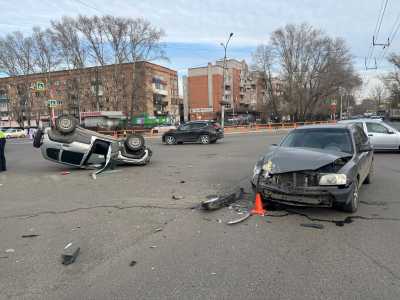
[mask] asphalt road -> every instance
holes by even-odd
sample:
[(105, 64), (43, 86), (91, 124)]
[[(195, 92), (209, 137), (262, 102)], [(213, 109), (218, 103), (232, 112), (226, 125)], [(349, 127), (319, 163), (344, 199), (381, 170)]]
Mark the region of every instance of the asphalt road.
[[(233, 191), (241, 187), (250, 192), (248, 181), (255, 161), (267, 149), (269, 144), (278, 142), (282, 136), (269, 134), (229, 135), (223, 141), (214, 145), (188, 145), (164, 146), (157, 140), (149, 140), (154, 152), (152, 163), (144, 167), (125, 167), (92, 180), (90, 171), (70, 169), (42, 160), (40, 153), (23, 140), (9, 142), (6, 147), (9, 171), (0, 175), (0, 299), (13, 299), (399, 299), (400, 291), (400, 199), (400, 164), (399, 153), (376, 154), (376, 172), (372, 185), (364, 185), (360, 192), (362, 203), (356, 215), (367, 219), (354, 218), (352, 223), (337, 227), (331, 220), (343, 220), (348, 214), (329, 209), (295, 209), (309, 217), (322, 219), (323, 229), (304, 228), (299, 224), (311, 222), (304, 216), (278, 211), (269, 212), (267, 217), (253, 217), (242, 223), (232, 226), (226, 225), (226, 221), (240, 217), (234, 210), (226, 208), (209, 213), (192, 208), (208, 195)], [(60, 256), (63, 248), (70, 240), (79, 243), (81, 252), (76, 262), (68, 266), (62, 266)], [(248, 193), (240, 204), (246, 207), (252, 200), (252, 195)], [(37, 237), (21, 238), (26, 234), (39, 234)], [(173, 200), (171, 195), (184, 196), (179, 200)], [(71, 171), (69, 175), (61, 175), (63, 171)]]

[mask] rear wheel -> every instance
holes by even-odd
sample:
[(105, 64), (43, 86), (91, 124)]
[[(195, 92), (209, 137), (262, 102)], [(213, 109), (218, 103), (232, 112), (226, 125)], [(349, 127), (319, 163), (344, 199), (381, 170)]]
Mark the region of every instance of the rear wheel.
[(131, 151), (138, 151), (144, 148), (145, 142), (143, 136), (139, 135), (131, 134), (133, 135), (130, 135), (126, 138), (125, 143), (126, 148), (130, 150)]
[(342, 209), (347, 212), (353, 213), (357, 211), (359, 202), (359, 184), (358, 180), (355, 180), (353, 189), (350, 196), (350, 201), (347, 203), (343, 205)]
[(166, 136), (165, 139), (166, 144), (171, 145), (177, 144), (176, 143), (176, 138), (173, 136)]
[(57, 118), (55, 126), (56, 126), (57, 131), (58, 131), (63, 134), (68, 134), (73, 132), (76, 128), (77, 124), (76, 119), (72, 116), (61, 116)]
[(200, 142), (203, 144), (208, 144), (210, 143), (210, 139), (208, 135), (204, 135), (200, 136)]

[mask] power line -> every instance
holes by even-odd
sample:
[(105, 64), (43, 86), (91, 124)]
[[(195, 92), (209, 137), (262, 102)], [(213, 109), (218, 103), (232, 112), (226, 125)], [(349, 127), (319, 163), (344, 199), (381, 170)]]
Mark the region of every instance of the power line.
[(95, 10), (100, 13), (103, 14), (108, 14), (106, 13), (105, 12), (90, 4), (89, 4), (86, 2), (82, 0), (71, 0), (74, 1), (88, 8)]

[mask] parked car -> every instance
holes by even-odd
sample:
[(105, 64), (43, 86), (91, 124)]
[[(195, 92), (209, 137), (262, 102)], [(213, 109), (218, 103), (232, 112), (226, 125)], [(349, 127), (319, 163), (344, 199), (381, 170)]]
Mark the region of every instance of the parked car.
[(216, 143), (218, 139), (221, 139), (225, 136), (221, 127), (217, 122), (213, 121), (192, 121), (181, 125), (176, 129), (170, 130), (163, 134), (162, 141), (168, 145), (174, 145), (172, 144), (191, 142), (191, 143), (198, 142), (203, 144)]
[(396, 129), (379, 119), (373, 119), (362, 119), (341, 121), (337, 122), (340, 124), (355, 124), (362, 128), (369, 138), (371, 143), (375, 150), (400, 150), (400, 132)]
[(125, 138), (115, 138), (85, 129), (77, 125), (76, 119), (71, 116), (62, 116), (56, 119), (55, 128), (38, 129), (34, 137), (33, 146), (41, 149), (42, 156), (48, 160), (63, 164), (84, 168), (88, 167), (92, 155), (103, 155), (105, 160), (104, 167), (110, 164), (121, 164), (144, 165), (149, 162), (153, 152), (145, 146), (145, 142), (142, 136), (133, 134)]
[(26, 132), (22, 129), (10, 128), (5, 131), (5, 134), (7, 139), (14, 138), (25, 138), (26, 136)]
[(278, 203), (300, 206), (311, 206), (336, 207), (348, 212), (355, 212), (359, 204), (359, 189), (363, 183), (371, 183), (373, 174), (373, 149), (364, 131), (359, 127), (353, 124), (345, 124), (341, 125), (320, 125), (300, 127), (290, 132), (282, 141), (279, 146), (275, 146), (263, 156), (255, 165), (252, 183), (261, 194), (266, 204), (271, 206)]

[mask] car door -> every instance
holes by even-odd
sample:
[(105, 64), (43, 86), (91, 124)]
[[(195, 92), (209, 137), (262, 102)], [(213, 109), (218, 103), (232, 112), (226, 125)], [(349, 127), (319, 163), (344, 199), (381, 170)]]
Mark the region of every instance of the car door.
[(392, 131), (387, 127), (377, 122), (366, 122), (366, 126), (371, 143), (375, 149), (398, 149), (399, 145), (399, 136)]
[(180, 126), (179, 126), (175, 133), (175, 137), (178, 143), (179, 142), (186, 142), (190, 141), (191, 128), (192, 128), (191, 124), (184, 124)]
[(205, 134), (207, 125), (206, 123), (193, 123), (192, 126), (192, 131), (191, 138), (193, 142), (196, 141), (198, 141), (201, 135)]

